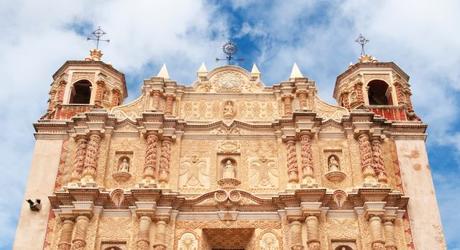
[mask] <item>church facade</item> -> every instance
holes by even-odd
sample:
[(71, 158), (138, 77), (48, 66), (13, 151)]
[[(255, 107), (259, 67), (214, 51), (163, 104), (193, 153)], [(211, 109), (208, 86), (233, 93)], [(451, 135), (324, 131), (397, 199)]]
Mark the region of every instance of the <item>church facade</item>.
[(165, 66), (157, 76), (144, 81), (141, 95), (129, 104), (122, 101), (128, 96), (123, 73), (101, 60), (102, 52), (92, 49), (89, 59), (77, 61), (68, 61), (53, 75), (47, 112), (34, 124), (36, 144), (25, 196), (30, 201), (22, 206), (14, 248), (20, 250), (50, 249), (145, 250), (251, 249), (270, 250), (293, 249), (368, 250), (425, 249), (433, 250), (446, 248), (425, 146), (427, 127), (416, 114), (412, 106), (409, 76), (393, 62), (380, 62), (366, 54), (338, 77), (333, 95), (339, 105), (327, 104), (318, 97), (315, 82), (302, 74), (295, 64), (287, 81), (267, 86), (261, 81), (261, 74), (255, 65), (251, 72), (237, 66), (222, 66), (209, 71), (202, 64), (192, 85), (183, 85), (171, 80)]

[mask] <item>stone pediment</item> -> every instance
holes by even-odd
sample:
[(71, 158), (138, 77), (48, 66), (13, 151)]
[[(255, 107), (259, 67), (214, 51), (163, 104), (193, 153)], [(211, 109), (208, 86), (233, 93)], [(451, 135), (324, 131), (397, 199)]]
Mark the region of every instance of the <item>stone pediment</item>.
[(264, 88), (263, 84), (258, 77), (252, 77), (250, 73), (244, 69), (240, 67), (228, 65), (227, 66), (219, 67), (215, 69), (210, 72), (204, 77), (200, 77), (194, 84), (193, 88), (198, 92), (223, 93), (249, 93), (262, 92)]

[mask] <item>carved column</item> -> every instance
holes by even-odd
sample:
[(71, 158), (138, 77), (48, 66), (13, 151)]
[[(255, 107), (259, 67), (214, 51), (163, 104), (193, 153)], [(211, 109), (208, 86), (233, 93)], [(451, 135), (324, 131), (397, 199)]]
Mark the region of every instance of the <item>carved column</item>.
[(380, 138), (373, 138), (372, 141), (373, 164), (373, 168), (377, 176), (378, 183), (387, 184), (388, 181), (387, 176), (384, 165), (383, 157)]
[(97, 163), (99, 151), (100, 143), (102, 138), (100, 133), (98, 132), (92, 132), (89, 136), (89, 143), (88, 141), (86, 152), (84, 166), (83, 177), (81, 178), (85, 179), (86, 184), (87, 183), (91, 183), (95, 182), (97, 170)]
[(97, 85), (96, 93), (95, 98), (95, 105), (101, 107), (104, 94), (105, 90), (105, 85), (104, 81), (98, 81), (96, 85)]
[(369, 224), (372, 241), (371, 245), (372, 249), (373, 250), (383, 250), (385, 249), (384, 245), (385, 243), (383, 239), (382, 230), (382, 221), (380, 217), (375, 215), (371, 215), (369, 219)]
[(316, 181), (314, 177), (313, 161), (312, 150), (311, 145), (312, 147), (311, 136), (308, 134), (304, 134), (300, 136), (301, 152), (302, 175), (302, 180), (303, 184), (310, 186), (316, 185)]
[(304, 248), (302, 242), (302, 235), (301, 228), (302, 230), (302, 225), (300, 221), (295, 220), (290, 222), (289, 227), (290, 245), (290, 249), (293, 250), (303, 250)]
[(90, 221), (88, 217), (84, 215), (80, 215), (76, 218), (75, 231), (74, 236), (72, 241), (72, 245), (71, 249), (74, 250), (81, 250), (85, 249), (86, 243), (86, 237), (87, 231), (89, 224)]
[(172, 115), (173, 111), (174, 102), (175, 98), (174, 95), (168, 94), (166, 96), (166, 101), (165, 114), (168, 115)]
[(69, 250), (71, 249), (72, 235), (74, 224), (73, 220), (70, 218), (65, 218), (62, 224), (61, 232), (60, 235), (60, 239), (58, 245), (58, 250)]
[(156, 132), (149, 132), (146, 136), (146, 140), (145, 163), (143, 173), (143, 180), (145, 184), (151, 184), (149, 183), (155, 184), (155, 175), (157, 168), (157, 154), (158, 140), (158, 136)]
[(300, 106), (300, 109), (306, 109), (308, 108), (307, 99), (307, 91), (303, 90), (299, 91), (298, 90), (297, 94)]
[(119, 90), (115, 89), (113, 90), (112, 91), (112, 100), (111, 104), (112, 106), (116, 106), (120, 105), (121, 101), (121, 94)]
[(399, 82), (397, 82), (394, 84), (398, 101), (398, 105), (404, 105), (405, 103), (405, 98), (402, 86)]
[(136, 245), (138, 250), (148, 250), (150, 245), (150, 227), (152, 220), (150, 217), (151, 216), (143, 215), (140, 217), (139, 226), (139, 230)]
[(162, 142), (161, 151), (160, 164), (158, 176), (158, 179), (160, 183), (167, 183), (168, 181), (169, 175), (169, 171), (171, 154), (171, 150), (172, 138), (170, 137), (164, 137)]
[(376, 183), (374, 169), (372, 168), (372, 164), (373, 160), (372, 149), (369, 141), (369, 137), (366, 133), (362, 133), (358, 136), (358, 140), (361, 160), (361, 165), (364, 182), (364, 185), (372, 185)]
[(82, 172), (83, 172), (85, 159), (87, 144), (87, 139), (85, 135), (78, 135), (75, 139), (77, 145), (76, 146), (76, 150), (75, 157), (73, 163), (73, 171), (72, 173), (70, 182), (72, 183), (76, 183), (80, 181)]
[(287, 116), (292, 114), (292, 99), (293, 99), (292, 95), (285, 95), (281, 97), (284, 105), (284, 115)]
[(288, 181), (291, 183), (298, 183), (299, 179), (298, 165), (297, 160), (296, 147), (296, 143), (295, 138), (290, 138), (286, 141), (287, 151), (287, 161), (288, 167), (287, 165), (288, 171)]
[(166, 221), (162, 220), (160, 220), (156, 223), (157, 225), (156, 230), (155, 245), (153, 246), (154, 250), (165, 250), (166, 248), (166, 228), (167, 224)]
[(318, 250), (320, 249), (319, 230), (319, 221), (317, 216), (311, 215), (306, 218), (307, 234), (307, 239), (308, 239), (307, 243), (309, 250)]
[(384, 226), (385, 238), (386, 242), (385, 243), (385, 249), (388, 250), (397, 250), (396, 242), (395, 237), (395, 233), (394, 218), (384, 218)]

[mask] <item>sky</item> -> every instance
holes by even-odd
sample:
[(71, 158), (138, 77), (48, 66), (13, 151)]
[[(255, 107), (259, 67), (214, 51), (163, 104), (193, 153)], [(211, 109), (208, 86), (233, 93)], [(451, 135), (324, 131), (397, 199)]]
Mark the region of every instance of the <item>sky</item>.
[(0, 160), (0, 186), (7, 197), (0, 198), (0, 249), (10, 249), (13, 242), (20, 206), (24, 200), (23, 194), (28, 175), (34, 142), (32, 124), (45, 112), (52, 75), (66, 60), (84, 59), (94, 44), (85, 40), (87, 35), (100, 25), (105, 30), (111, 43), (102, 43), (103, 59), (125, 74), (129, 91), (128, 101), (135, 99), (140, 93), (142, 80), (156, 75), (163, 63), (167, 64), (171, 78), (183, 84), (190, 84), (196, 77), (196, 71), (203, 61), (211, 69), (223, 64), (215, 61), (215, 57), (223, 57), (221, 45), (231, 38), (240, 47), (237, 56), (245, 59), (239, 64), (248, 70), (255, 62), (262, 73), (262, 78), (267, 86), (288, 79), (292, 64), (296, 61), (305, 76), (316, 81), (320, 97), (330, 103), (335, 103), (332, 94), (336, 76), (347, 69), (350, 62), (356, 62), (361, 49), (354, 41), (361, 32), (370, 40), (365, 50), (381, 61), (393, 61), (411, 76), (414, 106), (417, 113), (429, 126), (427, 144), (431, 168), (449, 249), (460, 249), (460, 217), (457, 210), (460, 205), (460, 168), (457, 163), (460, 159), (460, 31), (460, 1), (452, 0), (427, 1), (423, 0), (405, 0), (369, 1), (359, 0), (303, 1), (297, 0), (263, 1), (247, 0), (221, 1), (215, 0), (115, 1), (0, 0), (0, 72), (1, 78), (0, 104), (2, 108), (0, 115)]

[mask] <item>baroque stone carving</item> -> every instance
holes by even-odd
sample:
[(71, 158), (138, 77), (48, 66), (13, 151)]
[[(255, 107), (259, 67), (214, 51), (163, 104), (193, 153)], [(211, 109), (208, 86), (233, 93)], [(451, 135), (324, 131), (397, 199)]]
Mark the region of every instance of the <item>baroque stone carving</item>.
[(316, 181), (314, 177), (313, 166), (313, 160), (311, 144), (312, 144), (310, 135), (306, 134), (302, 134), (300, 138), (301, 150), (302, 175), (302, 184), (306, 185), (310, 187), (314, 186), (316, 185)]
[(179, 170), (179, 187), (184, 188), (205, 188), (209, 187), (209, 159), (200, 158), (200, 157), (196, 155), (191, 156), (182, 158), (180, 163)]
[(373, 168), (377, 176), (378, 182), (381, 183), (386, 184), (388, 181), (387, 175), (385, 170), (382, 151), (381, 146), (381, 142), (379, 138), (374, 138), (372, 141), (373, 166)]
[(369, 137), (367, 134), (363, 133), (358, 136), (358, 140), (361, 159), (361, 165), (364, 182), (365, 185), (371, 185), (375, 184), (375, 173), (373, 168), (372, 167), (373, 156), (372, 155), (372, 149), (369, 141)]
[(260, 157), (252, 157), (248, 159), (249, 164), (250, 168), (249, 171), (250, 183), (251, 187), (256, 188), (273, 188), (278, 186), (279, 176), (279, 171), (275, 163), (275, 158), (267, 158), (263, 155)]
[(280, 250), (280, 244), (276, 236), (276, 235), (270, 232), (266, 232), (268, 233), (263, 234), (259, 242), (260, 249), (263, 250)]
[(236, 113), (236, 109), (235, 109), (233, 101), (226, 101), (224, 104), (223, 113), (223, 117), (226, 119), (231, 119), (235, 117)]
[(110, 198), (116, 207), (120, 207), (122, 203), (124, 200), (124, 191), (121, 189), (114, 189), (110, 194)]
[(289, 182), (294, 183), (298, 183), (299, 177), (297, 161), (296, 146), (296, 142), (294, 139), (290, 139), (286, 141), (287, 151), (287, 160), (288, 178)]
[(317, 113), (319, 117), (326, 121), (331, 119), (332, 120), (341, 121), (342, 117), (349, 114), (349, 111), (345, 108), (328, 104), (317, 97), (315, 97), (315, 110)]
[(199, 247), (198, 241), (195, 235), (191, 233), (184, 233), (179, 240), (178, 245), (178, 249), (181, 250), (198, 250), (198, 245)]
[(164, 137), (162, 142), (160, 163), (159, 174), (158, 180), (163, 183), (167, 183), (168, 182), (170, 169), (169, 170), (170, 164), (171, 150), (172, 138), (168, 137)]
[(234, 179), (236, 176), (234, 162), (233, 163), (231, 159), (226, 159), (224, 163), (223, 164), (223, 171), (222, 178), (225, 179)]
[(144, 168), (143, 173), (143, 179), (144, 183), (148, 184), (151, 183), (155, 183), (155, 177), (157, 162), (157, 155), (158, 137), (156, 133), (148, 133), (146, 137), (146, 141), (145, 160)]
[(75, 156), (73, 164), (74, 169), (72, 173), (71, 180), (72, 184), (80, 181), (82, 172), (83, 172), (85, 159), (87, 143), (87, 140), (85, 136), (77, 136), (75, 140), (76, 140), (77, 143)]
[(91, 133), (89, 137), (89, 141), (87, 146), (84, 165), (83, 178), (84, 178), (86, 183), (91, 183), (95, 181), (96, 177), (97, 166), (97, 162), (99, 151), (100, 144), (102, 136), (98, 133)]
[(86, 240), (86, 236), (88, 228), (89, 222), (89, 218), (83, 215), (81, 215), (77, 217), (76, 222), (74, 236), (72, 241), (72, 245), (71, 249), (74, 250), (84, 250), (87, 243)]
[(335, 182), (339, 182), (345, 179), (346, 175), (345, 173), (341, 171), (341, 169), (339, 159), (339, 157), (333, 154), (329, 156), (328, 161), (328, 171), (325, 175), (328, 180)]
[(240, 145), (239, 141), (235, 140), (226, 140), (224, 141), (220, 141), (218, 145), (217, 152), (217, 153), (222, 154), (236, 154), (240, 153)]

